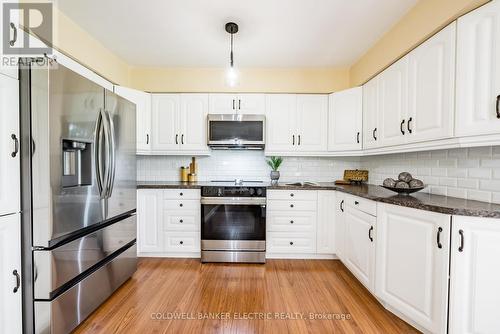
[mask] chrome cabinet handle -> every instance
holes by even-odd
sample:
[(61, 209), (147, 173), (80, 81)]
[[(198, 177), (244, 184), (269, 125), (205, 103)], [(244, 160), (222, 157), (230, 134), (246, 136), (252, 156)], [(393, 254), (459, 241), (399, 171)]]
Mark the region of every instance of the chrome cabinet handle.
[(13, 270), (12, 274), (15, 276), (16, 280), (16, 285), (13, 290), (13, 293), (17, 293), (20, 287), (21, 282), (20, 277), (20, 276), (17, 270)]
[(239, 98), (238, 103), (238, 110), (241, 110), (241, 101)]
[(232, 109), (235, 110), (235, 99), (233, 99), (232, 102)]
[(405, 123), (405, 120), (402, 120), (400, 126), (400, 130), (403, 135), (405, 135), (405, 131), (404, 131), (403, 127)]
[(369, 239), (372, 243), (373, 241), (372, 232), (374, 228), (372, 225), (369, 230), (368, 237), (369, 235)]
[(437, 237), (437, 245), (440, 250), (442, 247), (442, 245), (440, 240), (440, 236), (443, 230), (442, 227), (440, 227), (438, 228)]
[(412, 133), (412, 129), (411, 129), (410, 125), (413, 119), (412, 118), (411, 116), (408, 120), (407, 125), (407, 129), (410, 134)]
[(184, 145), (184, 134), (182, 134), (181, 137), (181, 144)]
[(298, 145), (301, 145), (301, 135), (298, 135)]
[(17, 29), (14, 23), (13, 24), (11, 21), (10, 26), (13, 30), (13, 39), (9, 41), (9, 45), (12, 46), (14, 46), (17, 40)]
[(295, 135), (292, 135), (292, 145), (295, 145)]
[(340, 203), (340, 209), (343, 213), (344, 211), (344, 201), (343, 199)]
[(496, 110), (497, 118), (500, 119), (500, 95), (498, 95), (496, 101)]
[(149, 142), (149, 134), (146, 134), (146, 143), (148, 146)]
[(460, 245), (458, 249), (459, 252), (463, 252), (464, 246), (464, 232), (463, 230), (459, 230), (460, 240)]
[(178, 143), (178, 134), (176, 134), (175, 137), (175, 142), (177, 146)]
[(19, 141), (16, 135), (15, 134), (11, 134), (11, 138), (14, 142), (14, 150), (11, 154), (12, 157), (16, 157), (19, 151)]
[(377, 139), (377, 135), (376, 137), (377, 129), (376, 127), (373, 131), (373, 137), (376, 142)]
[(356, 140), (359, 145), (360, 141), (360, 132), (357, 132), (356, 139)]

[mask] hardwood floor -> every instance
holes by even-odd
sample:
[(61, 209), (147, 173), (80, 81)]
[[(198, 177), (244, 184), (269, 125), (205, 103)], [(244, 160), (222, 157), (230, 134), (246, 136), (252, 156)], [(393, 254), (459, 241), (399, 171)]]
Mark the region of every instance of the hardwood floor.
[[(141, 259), (136, 274), (84, 322), (76, 329), (75, 333), (269, 333), (419, 333), (415, 329), (385, 310), (339, 261), (329, 260), (270, 260), (264, 265), (238, 264), (202, 264), (196, 259), (149, 259)], [(317, 317), (343, 313), (344, 319), (310, 319), (310, 313)], [(203, 317), (227, 316), (227, 319), (197, 319)], [(191, 319), (170, 319), (183, 316)]]

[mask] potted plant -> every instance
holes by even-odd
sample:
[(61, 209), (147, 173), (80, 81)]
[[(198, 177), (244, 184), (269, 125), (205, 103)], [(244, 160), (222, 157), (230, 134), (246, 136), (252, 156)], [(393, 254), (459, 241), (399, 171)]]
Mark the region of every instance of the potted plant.
[(272, 170), (270, 174), (271, 182), (274, 184), (278, 182), (280, 175), (278, 169), (282, 163), (283, 161), (282, 157), (278, 157), (272, 156), (274, 157), (270, 157), (266, 162), (270, 166)]

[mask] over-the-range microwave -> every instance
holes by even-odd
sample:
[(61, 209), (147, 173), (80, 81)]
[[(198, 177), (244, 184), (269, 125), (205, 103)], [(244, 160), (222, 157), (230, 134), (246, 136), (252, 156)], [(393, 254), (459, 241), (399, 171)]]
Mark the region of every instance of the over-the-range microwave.
[(213, 149), (264, 149), (265, 145), (265, 115), (224, 114), (208, 114), (208, 145)]

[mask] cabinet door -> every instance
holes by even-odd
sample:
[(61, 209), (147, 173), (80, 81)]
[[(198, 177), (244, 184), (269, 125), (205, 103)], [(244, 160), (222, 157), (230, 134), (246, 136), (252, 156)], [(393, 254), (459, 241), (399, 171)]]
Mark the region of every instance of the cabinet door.
[(177, 94), (152, 94), (152, 150), (157, 151), (178, 150), (180, 147), (179, 118), (180, 112), (180, 96)]
[(379, 135), (378, 122), (379, 118), (378, 101), (378, 78), (374, 78), (367, 83), (363, 86), (363, 146), (364, 149), (374, 148), (378, 146), (379, 140)]
[(422, 328), (431, 333), (446, 333), (448, 296), (449, 241), (450, 231), (450, 216), (436, 213), (391, 205), (379, 204), (377, 221), (376, 282), (376, 295), (386, 303)]
[(208, 94), (181, 94), (180, 123), (180, 146), (183, 151), (208, 151), (207, 140), (207, 125), (208, 103)]
[(318, 94), (312, 95), (299, 94), (297, 97), (297, 150), (305, 152), (326, 152), (327, 148), (328, 134), (327, 135), (328, 127), (327, 123), (328, 115), (328, 96)]
[(336, 204), (335, 195), (335, 191), (318, 191), (318, 203), (317, 226), (317, 253), (322, 254), (335, 254), (336, 250), (335, 243), (336, 240), (335, 235), (335, 229), (336, 225), (335, 221), (336, 211), (331, 209), (334, 208)]
[(253, 114), (264, 115), (265, 111), (266, 103), (265, 94), (239, 94), (237, 97), (237, 105), (238, 113), (245, 114)]
[(162, 219), (163, 221), (162, 198), (162, 190), (146, 189), (139, 189), (137, 192), (137, 216), (138, 234), (137, 241), (139, 253), (156, 252), (161, 252), (163, 249)]
[(151, 94), (125, 87), (119, 86), (115, 86), (114, 90), (116, 94), (132, 102), (136, 105), (136, 147), (137, 153), (148, 153), (151, 148)]
[(345, 232), (344, 255), (344, 263), (348, 268), (368, 290), (374, 292), (375, 256), (375, 228), (376, 218), (347, 205), (345, 208)]
[(488, 218), (458, 217), (453, 216), (453, 222), (451, 248), (450, 295), (450, 317), (449, 330), (450, 334), (477, 333), (500, 333), (500, 318), (498, 312), (498, 307), (500, 299), (500, 268), (499, 264), (500, 254), (500, 220)]
[(238, 109), (238, 99), (237, 95), (233, 94), (221, 94), (218, 93), (214, 94), (209, 94), (209, 114), (232, 114), (237, 113)]
[(17, 283), (17, 277), (21, 278), (21, 250), (20, 227), (20, 214), (13, 214), (6, 216), (0, 217), (0, 333), (22, 333), (22, 293), (21, 288)]
[(464, 136), (490, 134), (499, 133), (500, 123), (500, 105), (496, 104), (500, 96), (500, 66), (498, 61), (500, 57), (500, 1), (492, 1), (458, 19), (457, 32), (456, 109), (456, 136)]
[(407, 123), (408, 137), (408, 142), (416, 142), (448, 138), (453, 137), (454, 122), (455, 66), (455, 57), (456, 23), (454, 22), (429, 39), (409, 54), (409, 73), (408, 94), (409, 98)]
[(379, 125), (379, 136), (380, 146), (390, 146), (404, 144), (406, 141), (406, 135), (408, 134), (406, 121), (408, 101), (407, 89), (408, 77), (408, 57), (404, 57), (380, 74), (378, 78), (378, 88), (379, 114), (380, 118)]
[(20, 210), (20, 183), (19, 128), (19, 81), (14, 79), (0, 74), (0, 171), (0, 215), (19, 212)]
[(361, 150), (362, 146), (362, 87), (354, 88), (331, 94), (329, 100), (328, 127), (328, 151)]
[(297, 146), (297, 137), (295, 132), (296, 128), (296, 94), (268, 94), (266, 98), (266, 123), (267, 130), (266, 147), (266, 151), (277, 152), (290, 152), (295, 150)]
[[(22, 31), (19, 25), (19, 10), (13, 10), (8, 13), (4, 13), (9, 16), (9, 21), (5, 26), (2, 18), (2, 28), (8, 28), (9, 30), (7, 34), (9, 40), (6, 42), (9, 46), (12, 42), (12, 48), (19, 48), (23, 46)], [(18, 77), (18, 66), (11, 63), (11, 61), (17, 64), (17, 60), (15, 56), (6, 54), (3, 51), (2, 56), (9, 60), (9, 64), (4, 64), (2, 60), (0, 63), (0, 74), (4, 74), (12, 78), (17, 79)], [(19, 2), (15, 0), (0, 0), (0, 6), (2, 6), (1, 12), (4, 16), (3, 5), (6, 4), (16, 4)]]
[(335, 215), (335, 252), (338, 258), (343, 262), (345, 262), (344, 252), (345, 246), (345, 198), (342, 193), (336, 191), (335, 198), (335, 205), (334, 209)]

